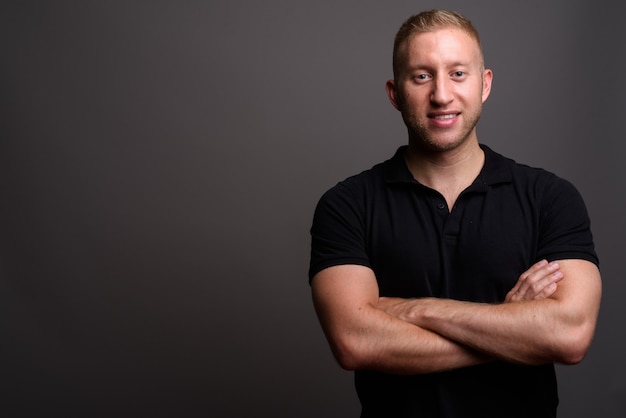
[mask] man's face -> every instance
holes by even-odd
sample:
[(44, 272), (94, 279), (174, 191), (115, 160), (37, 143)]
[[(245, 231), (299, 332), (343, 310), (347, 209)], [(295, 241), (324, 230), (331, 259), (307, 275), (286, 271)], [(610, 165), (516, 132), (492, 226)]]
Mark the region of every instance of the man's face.
[(398, 52), (401, 58), (396, 80), (390, 80), (387, 84), (387, 90), (392, 103), (401, 113), (409, 132), (409, 138), (412, 145), (431, 151), (445, 151), (454, 149), (471, 139), (477, 140), (475, 127), (479, 119), (483, 103), (489, 95), (491, 84), (492, 74), (490, 70), (483, 70), (482, 56), (477, 42), (459, 28), (444, 28), (437, 31), (417, 34), (408, 39)]

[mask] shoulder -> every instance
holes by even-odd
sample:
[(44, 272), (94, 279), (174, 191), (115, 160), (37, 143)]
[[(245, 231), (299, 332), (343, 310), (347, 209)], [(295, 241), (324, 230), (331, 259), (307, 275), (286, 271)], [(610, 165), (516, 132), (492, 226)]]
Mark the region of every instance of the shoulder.
[(583, 259), (598, 265), (598, 258), (595, 252), (590, 226), (590, 218), (582, 196), (574, 185), (569, 181), (548, 170), (519, 163), (485, 148), (487, 164), (491, 169), (485, 170), (488, 186), (500, 196), (505, 196), (510, 203), (525, 208), (525, 213), (533, 219), (537, 227), (537, 250), (536, 259)]
[(533, 192), (532, 195), (539, 197), (545, 194), (551, 195), (566, 194), (578, 194), (577, 190), (571, 182), (546, 169), (525, 164), (504, 156), (494, 151), (485, 145), (481, 145), (486, 155), (485, 179), (491, 185), (496, 185), (502, 183), (512, 183), (518, 188)]
[(367, 210), (367, 202), (371, 200), (372, 191), (380, 188), (381, 181), (380, 164), (358, 174), (349, 177), (339, 182), (325, 192), (319, 200), (316, 206), (314, 216), (314, 226), (328, 225), (339, 221), (343, 224), (350, 220), (350, 223), (363, 218)]
[(377, 164), (359, 173), (346, 178), (327, 190), (322, 196), (319, 203), (338, 200), (351, 200), (357, 202), (363, 203), (379, 193), (386, 189), (387, 185), (396, 181), (404, 176), (410, 176), (403, 159), (404, 147), (400, 147), (393, 157)]

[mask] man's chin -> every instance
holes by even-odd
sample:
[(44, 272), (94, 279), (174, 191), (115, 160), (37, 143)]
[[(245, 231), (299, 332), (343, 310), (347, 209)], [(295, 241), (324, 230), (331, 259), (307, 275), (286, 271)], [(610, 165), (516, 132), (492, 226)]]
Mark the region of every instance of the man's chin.
[(468, 141), (468, 137), (461, 138), (455, 137), (436, 137), (432, 136), (430, 137), (417, 139), (412, 141), (411, 142), (415, 148), (428, 152), (446, 152), (451, 151), (457, 149), (462, 146)]

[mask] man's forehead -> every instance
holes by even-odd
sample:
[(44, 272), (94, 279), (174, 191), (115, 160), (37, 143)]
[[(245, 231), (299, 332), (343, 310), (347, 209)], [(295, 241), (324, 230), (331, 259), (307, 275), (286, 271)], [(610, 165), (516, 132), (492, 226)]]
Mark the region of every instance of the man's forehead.
[(419, 46), (426, 47), (443, 48), (455, 45), (462, 45), (466, 47), (471, 44), (477, 48), (479, 48), (478, 41), (465, 31), (459, 28), (453, 27), (441, 27), (443, 28), (425, 32), (417, 32), (408, 37), (404, 44), (405, 48), (409, 47), (413, 48)]
[(416, 33), (410, 36), (402, 46), (401, 51), (410, 61), (421, 58), (425, 59), (450, 60), (468, 64), (476, 58), (481, 59), (480, 47), (477, 40), (461, 29), (450, 27), (446, 27), (432, 31)]

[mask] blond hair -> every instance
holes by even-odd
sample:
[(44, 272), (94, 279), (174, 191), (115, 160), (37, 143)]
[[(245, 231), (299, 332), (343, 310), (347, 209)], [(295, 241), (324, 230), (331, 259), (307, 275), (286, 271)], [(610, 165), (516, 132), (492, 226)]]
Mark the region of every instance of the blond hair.
[(397, 78), (399, 67), (404, 63), (400, 54), (400, 49), (409, 38), (416, 34), (435, 31), (442, 28), (449, 27), (457, 28), (462, 30), (477, 42), (482, 62), (482, 49), (478, 32), (469, 19), (456, 12), (448, 10), (429, 10), (410, 17), (402, 24), (397, 33), (394, 40), (393, 57), (393, 68), (394, 78)]

